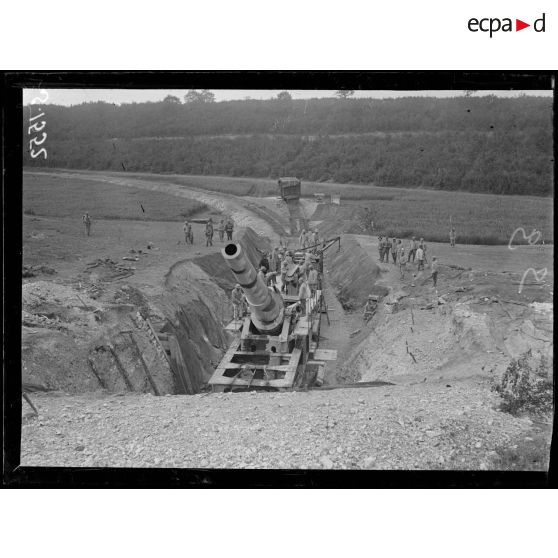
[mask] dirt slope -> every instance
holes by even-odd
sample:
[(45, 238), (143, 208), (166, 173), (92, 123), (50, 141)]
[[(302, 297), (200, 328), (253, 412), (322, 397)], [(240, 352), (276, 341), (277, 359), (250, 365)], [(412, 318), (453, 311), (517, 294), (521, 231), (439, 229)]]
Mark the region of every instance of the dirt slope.
[(369, 294), (384, 296), (388, 293), (388, 289), (376, 283), (380, 277), (381, 270), (377, 263), (361, 247), (352, 236), (343, 235), (341, 242), (341, 249), (337, 251), (335, 247), (330, 248), (325, 260), (325, 268), (328, 273), (329, 282), (333, 285), (338, 299), (346, 310), (360, 310), (364, 305)]

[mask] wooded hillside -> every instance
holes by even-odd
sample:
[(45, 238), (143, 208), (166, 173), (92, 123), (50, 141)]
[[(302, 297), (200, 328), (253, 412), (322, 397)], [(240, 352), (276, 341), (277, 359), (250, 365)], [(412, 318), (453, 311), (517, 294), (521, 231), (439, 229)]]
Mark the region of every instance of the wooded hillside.
[(46, 105), (45, 113), (48, 159), (32, 159), (27, 150), (27, 118), (24, 124), (24, 164), (31, 166), (258, 177), (294, 175), (307, 180), (403, 187), (415, 187), (509, 194), (548, 195), (552, 193), (552, 99), (536, 97), (504, 98), (485, 96), (442, 99), (420, 97), (384, 100), (358, 99), (321, 99), (299, 100), (284, 99), (180, 103), (175, 97), (162, 102), (116, 105), (100, 102), (69, 107)]

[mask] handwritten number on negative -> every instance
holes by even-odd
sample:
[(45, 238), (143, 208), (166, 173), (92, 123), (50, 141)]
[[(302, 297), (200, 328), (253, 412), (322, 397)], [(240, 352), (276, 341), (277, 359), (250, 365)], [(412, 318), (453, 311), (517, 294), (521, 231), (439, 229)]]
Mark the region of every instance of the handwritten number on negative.
[(42, 144), (47, 138), (47, 134), (48, 133), (44, 132), (42, 133), (43, 137), (41, 140), (37, 140), (37, 138), (32, 138), (29, 142), (29, 148), (32, 149), (34, 144), (38, 146)]
[(40, 104), (44, 103), (48, 100), (49, 96), (47, 91), (41, 88), (40, 93), (41, 94), (45, 96), (43, 100), (39, 97), (35, 97), (30, 103), (31, 104)]
[(46, 125), (46, 121), (41, 121), (40, 123), (36, 123), (28, 127), (28, 134), (30, 135), (32, 132), (32, 130), (36, 132), (41, 132)]
[(30, 153), (32, 158), (36, 158), (40, 155), (42, 154), (44, 155), (44, 159), (47, 159), (47, 152), (45, 148), (41, 148), (38, 152), (35, 153), (32, 149)]

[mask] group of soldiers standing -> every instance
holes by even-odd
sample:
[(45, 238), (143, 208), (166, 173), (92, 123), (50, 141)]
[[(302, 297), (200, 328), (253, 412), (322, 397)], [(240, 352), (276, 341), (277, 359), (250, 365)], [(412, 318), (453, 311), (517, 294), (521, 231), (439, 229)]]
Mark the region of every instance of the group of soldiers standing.
[[(220, 242), (224, 242), (226, 233), (227, 241), (232, 240), (234, 229), (234, 223), (231, 218), (221, 219), (218, 224), (214, 226), (212, 218), (210, 217), (205, 226), (206, 247), (213, 246), (213, 238), (215, 230), (216, 229), (218, 233)], [(193, 236), (192, 223), (185, 219), (183, 227), (184, 235), (186, 244), (193, 244)]]
[(316, 229), (312, 230), (308, 229), (309, 230), (302, 229), (301, 233), (299, 237), (299, 246), (302, 250), (310, 247), (319, 244), (320, 240), (318, 232)]
[[(418, 242), (414, 236), (408, 241), (407, 248), (407, 252), (401, 239), (378, 236), (378, 244), (379, 258), (381, 263), (389, 263), (391, 254), (393, 264), (399, 266), (400, 276), (404, 279), (406, 267), (417, 262), (417, 272), (423, 271), (428, 263), (427, 252), (427, 244), (422, 237)], [(377, 310), (379, 297), (374, 295), (369, 295), (363, 311), (363, 319), (366, 324), (371, 320)], [(437, 288), (438, 265), (437, 258), (433, 256), (430, 264), (431, 276), (434, 288)], [(455, 246), (455, 229), (450, 230), (450, 245)]]
[[(413, 263), (417, 262), (417, 271), (423, 271), (428, 263), (427, 252), (427, 245), (422, 237), (418, 242), (414, 236), (408, 241), (408, 249), (406, 253), (405, 247), (401, 239), (394, 238), (390, 240), (388, 237), (378, 236), (378, 242), (379, 258), (381, 263), (389, 263), (389, 255), (391, 254), (394, 265), (399, 265), (400, 274), (401, 278), (404, 278), (407, 265)], [(437, 258), (433, 257), (430, 265), (432, 273), (433, 286), (437, 287), (437, 281), (438, 267)]]
[[(206, 246), (213, 246), (214, 229), (216, 228), (221, 242), (225, 241), (225, 233), (228, 241), (231, 241), (234, 230), (234, 223), (232, 219), (233, 218), (221, 219), (215, 228), (214, 226), (212, 218), (210, 217), (206, 224), (205, 228)], [(193, 245), (194, 241), (192, 223), (187, 220), (185, 220), (183, 224), (183, 230), (185, 243)], [(92, 222), (91, 217), (87, 211), (82, 217), (85, 228), (86, 235), (91, 236), (91, 226)]]

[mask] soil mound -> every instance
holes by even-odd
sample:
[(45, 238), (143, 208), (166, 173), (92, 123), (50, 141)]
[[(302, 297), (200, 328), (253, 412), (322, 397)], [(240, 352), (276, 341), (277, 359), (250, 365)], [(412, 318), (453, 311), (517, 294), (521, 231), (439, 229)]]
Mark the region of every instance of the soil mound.
[(537, 358), (543, 356), (551, 365), (553, 348), (552, 327), (553, 312), (551, 304), (525, 304), (480, 294), (482, 286), (466, 289), (462, 286), (455, 286), (441, 297), (427, 292), (417, 280), (417, 288), (413, 295), (400, 299), (394, 314), (389, 314), (383, 304), (372, 324), (373, 328), (370, 336), (355, 351), (356, 356), (343, 367), (341, 377), (355, 381), (393, 380), (400, 376), (415, 376), (420, 381), (481, 376), (492, 378), (499, 377), (505, 370), (510, 361), (529, 351)]

